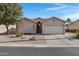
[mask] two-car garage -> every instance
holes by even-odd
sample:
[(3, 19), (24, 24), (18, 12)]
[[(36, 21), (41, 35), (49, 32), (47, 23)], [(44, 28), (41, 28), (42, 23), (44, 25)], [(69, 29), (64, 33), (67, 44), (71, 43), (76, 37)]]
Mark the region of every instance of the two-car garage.
[(65, 22), (55, 17), (48, 19), (48, 21), (44, 22), (42, 25), (42, 33), (45, 34), (64, 34), (65, 30), (64, 28), (65, 28), (64, 24)]

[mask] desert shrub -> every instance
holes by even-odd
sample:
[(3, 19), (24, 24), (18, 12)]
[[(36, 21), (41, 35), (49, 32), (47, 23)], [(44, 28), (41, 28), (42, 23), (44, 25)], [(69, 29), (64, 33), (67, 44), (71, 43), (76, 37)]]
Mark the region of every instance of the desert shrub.
[(79, 32), (79, 30), (77, 29), (67, 29), (64, 31), (74, 33)]
[(16, 33), (16, 37), (21, 37), (23, 34), (24, 33)]
[(76, 32), (79, 33), (79, 30), (76, 29)]
[(72, 30), (70, 30), (71, 33), (75, 33), (76, 31), (76, 29)]
[(79, 32), (76, 33), (76, 38), (78, 38), (79, 40)]
[(74, 33), (77, 31), (74, 29), (73, 32)]

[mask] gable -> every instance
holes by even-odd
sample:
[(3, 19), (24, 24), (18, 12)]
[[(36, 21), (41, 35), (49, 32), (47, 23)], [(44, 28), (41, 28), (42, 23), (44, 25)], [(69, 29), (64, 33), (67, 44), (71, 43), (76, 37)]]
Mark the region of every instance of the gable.
[(79, 23), (79, 20), (77, 20), (72, 22), (68, 25), (71, 25)]
[(32, 20), (37, 23), (38, 21), (42, 23), (47, 20), (39, 17), (35, 19)]
[(26, 25), (33, 24), (35, 24), (33, 21), (27, 18), (22, 18), (21, 21), (20, 20), (17, 24), (18, 27), (22, 27)]
[(66, 24), (65, 23), (64, 21), (56, 17), (50, 17), (52, 18), (48, 18), (48, 20), (43, 24), (47, 24), (55, 26), (62, 25)]
[(79, 27), (79, 20), (75, 21), (69, 24), (69, 27)]

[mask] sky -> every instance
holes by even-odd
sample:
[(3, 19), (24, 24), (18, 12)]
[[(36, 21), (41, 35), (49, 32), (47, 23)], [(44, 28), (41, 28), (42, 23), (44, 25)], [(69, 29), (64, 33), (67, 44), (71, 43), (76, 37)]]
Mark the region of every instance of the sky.
[(28, 18), (35, 18), (39, 17), (44, 18), (48, 18), (54, 16), (62, 19), (65, 20), (68, 18), (69, 18), (73, 21), (79, 19), (79, 3), (21, 3), (19, 4), (22, 8), (22, 11), (24, 16)]

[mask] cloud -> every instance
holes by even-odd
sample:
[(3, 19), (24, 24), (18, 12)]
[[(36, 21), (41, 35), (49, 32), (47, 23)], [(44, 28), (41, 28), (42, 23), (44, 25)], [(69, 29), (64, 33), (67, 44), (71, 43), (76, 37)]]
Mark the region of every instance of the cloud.
[(49, 11), (58, 10), (68, 10), (66, 11), (71, 10), (75, 10), (79, 9), (79, 6), (75, 7), (69, 5), (57, 3), (55, 3), (53, 4), (57, 6), (53, 7), (49, 7), (43, 10)]
[(68, 5), (61, 3), (54, 3), (54, 5), (59, 6), (68, 6)]
[(51, 7), (46, 8), (42, 10), (39, 11), (49, 11), (56, 10), (60, 10), (66, 8), (67, 6), (63, 4), (57, 3), (52, 4), (57, 6)]
[(68, 7), (67, 5), (58, 3), (55, 3), (53, 4), (57, 6), (53, 7), (49, 7), (43, 10), (51, 11), (54, 10), (59, 10), (64, 9)]
[(60, 6), (62, 7), (57, 7), (51, 8), (53, 7), (49, 8), (44, 9), (46, 10), (60, 10), (66, 8), (65, 6)]
[[(60, 3), (54, 3), (54, 5), (57, 5), (53, 7), (53, 6), (52, 7), (49, 7), (45, 9), (43, 11), (53, 11), (53, 12), (56, 12), (56, 14), (54, 14), (55, 15), (58, 14), (59, 17), (63, 18), (63, 19), (71, 18), (73, 21), (74, 19), (76, 20), (79, 19), (79, 6), (75, 6), (76, 5), (73, 6), (68, 4), (60, 4)], [(52, 15), (53, 15), (53, 14)]]

